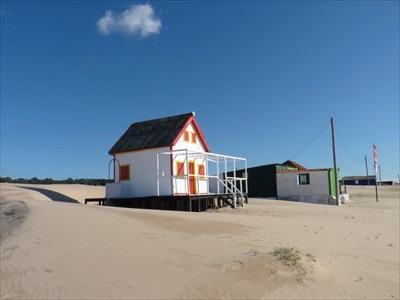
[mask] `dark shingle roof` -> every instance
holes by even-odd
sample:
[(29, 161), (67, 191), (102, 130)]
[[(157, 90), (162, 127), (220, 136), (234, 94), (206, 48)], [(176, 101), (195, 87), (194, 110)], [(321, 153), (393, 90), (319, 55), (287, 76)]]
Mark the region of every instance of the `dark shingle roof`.
[(194, 114), (192, 113), (185, 114), (179, 115), (169, 117), (133, 123), (109, 151), (109, 154), (146, 149), (169, 146), (171, 145), (186, 123)]

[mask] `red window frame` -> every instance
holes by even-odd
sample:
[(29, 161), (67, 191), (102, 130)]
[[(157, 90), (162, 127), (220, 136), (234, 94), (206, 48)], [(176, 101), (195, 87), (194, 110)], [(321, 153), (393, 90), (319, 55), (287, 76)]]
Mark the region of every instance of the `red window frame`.
[(121, 165), (120, 168), (120, 181), (126, 181), (130, 180), (130, 166), (129, 164), (127, 165)]
[(203, 164), (199, 164), (198, 167), (198, 174), (200, 179), (205, 179), (205, 165)]
[(184, 133), (184, 138), (182, 139), (186, 142), (189, 142), (189, 133), (190, 132), (186, 131)]
[(193, 132), (191, 136), (191, 142), (195, 144), (197, 143), (197, 137), (196, 133)]
[(184, 162), (176, 162), (177, 174), (176, 172), (177, 176), (181, 176), (181, 177), (185, 176), (185, 173)]

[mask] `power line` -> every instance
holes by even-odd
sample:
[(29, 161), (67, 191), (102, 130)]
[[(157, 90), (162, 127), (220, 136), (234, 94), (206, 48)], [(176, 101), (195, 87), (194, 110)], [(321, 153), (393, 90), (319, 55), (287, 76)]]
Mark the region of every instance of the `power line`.
[(107, 149), (106, 148), (94, 147), (74, 147), (54, 146), (40, 146), (30, 145), (26, 146), (16, 145), (0, 145), (1, 148), (11, 148), (30, 149), (43, 149), (62, 150), (96, 150), (107, 151)]
[[(347, 165), (343, 167), (341, 167), (341, 169), (345, 169), (351, 166), (358, 164), (360, 164), (364, 159), (360, 158), (362, 159), (357, 158), (357, 156), (353, 153), (348, 145), (341, 134), (338, 128), (335, 125), (336, 132), (338, 133), (339, 137), (345, 146), (345, 147), (352, 157), (354, 158), (355, 162)], [(382, 171), (380, 172), (389, 177), (397, 177), (392, 175), (394, 174), (388, 174), (390, 173), (380, 170)], [(372, 165), (374, 164), (374, 161), (370, 159), (367, 156), (367, 162), (369, 162), (371, 166)]]
[(355, 160), (355, 161), (359, 162), (363, 159), (356, 158), (358, 157), (353, 153), (348, 145), (341, 134), (338, 128), (336, 127), (338, 126), (335, 126), (336, 132), (337, 132), (339, 137), (345, 146), (345, 147), (350, 154)]
[[(396, 175), (390, 174), (387, 172), (383, 170), (381, 170), (381, 174), (382, 172), (384, 176), (385, 175), (389, 177), (389, 176), (393, 178), (395, 178), (398, 176)], [(372, 167), (374, 165), (374, 161), (370, 159), (367, 157), (367, 161), (371, 164)], [(378, 165), (380, 165), (379, 163), (378, 161)]]
[(348, 164), (344, 166), (341, 166), (340, 168), (341, 170), (346, 169), (352, 166), (356, 165), (360, 165), (362, 162), (360, 159), (359, 161)]
[(299, 150), (296, 154), (289, 158), (289, 160), (291, 160), (295, 157), (301, 153), (309, 146), (323, 133), (325, 129), (329, 126), (330, 122), (328, 122), (318, 133), (318, 134), (311, 139), (304, 147)]

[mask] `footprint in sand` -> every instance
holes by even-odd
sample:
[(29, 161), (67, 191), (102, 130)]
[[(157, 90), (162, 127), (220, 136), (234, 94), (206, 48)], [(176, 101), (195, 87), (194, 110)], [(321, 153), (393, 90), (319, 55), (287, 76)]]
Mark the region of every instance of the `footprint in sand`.
[(222, 268), (225, 270), (231, 270), (235, 271), (242, 270), (245, 264), (239, 261), (233, 261), (228, 263), (223, 264)]
[(364, 279), (361, 277), (360, 277), (356, 280), (354, 281), (360, 282)]

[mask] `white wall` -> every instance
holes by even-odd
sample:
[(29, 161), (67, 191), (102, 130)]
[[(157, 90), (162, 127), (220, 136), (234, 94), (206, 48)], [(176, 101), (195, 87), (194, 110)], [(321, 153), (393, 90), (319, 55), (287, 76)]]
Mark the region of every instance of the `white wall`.
[[(116, 184), (111, 184), (106, 186), (106, 198), (125, 198), (136, 197), (157, 196), (157, 153), (165, 152), (170, 150), (168, 146), (163, 148), (160, 148), (115, 154), (115, 158), (119, 161), (120, 165), (130, 165), (130, 180), (124, 181), (119, 181), (119, 171), (118, 162), (116, 165), (115, 180)], [(160, 179), (160, 195), (171, 195), (171, 181), (166, 179)], [(171, 174), (170, 161), (169, 156), (165, 155), (159, 155), (164, 158), (160, 160), (160, 169), (164, 170), (165, 174), (169, 176)]]
[[(180, 136), (175, 146), (173, 146), (173, 150), (183, 149), (187, 149), (192, 151), (206, 153), (205, 149), (200, 140), (199, 135), (196, 131), (192, 124), (189, 124), (185, 130), (186, 131), (190, 132), (189, 137), (189, 142), (184, 141), (184, 133)], [(179, 194), (188, 194), (188, 184), (186, 176), (185, 178), (174, 178), (173, 181), (174, 193)], [(201, 179), (198, 177), (196, 177), (196, 192), (199, 194), (204, 194), (208, 192), (207, 180)], [(198, 174), (198, 168), (199, 164), (204, 165), (205, 173), (206, 176), (207, 172), (207, 163), (204, 157), (189, 157), (188, 161), (194, 161), (195, 167), (195, 174)], [(185, 154), (173, 155), (173, 165), (174, 175), (178, 174), (177, 173), (177, 161), (181, 162), (185, 162), (186, 158)], [(191, 134), (196, 132), (196, 143), (191, 143)], [(186, 175), (186, 169), (186, 162), (184, 166)]]
[[(106, 185), (106, 198), (127, 198), (153, 196), (157, 196), (157, 153), (167, 152), (171, 151), (169, 147), (163, 147), (154, 149), (142, 150), (116, 154), (115, 157), (120, 163), (120, 165), (130, 165), (130, 180), (126, 181), (119, 181), (119, 170), (118, 163), (116, 167), (115, 183)], [(159, 155), (159, 160), (161, 175), (166, 176), (160, 179), (160, 196), (176, 194), (188, 194), (188, 185), (186, 177), (183, 179), (177, 178), (171, 179), (171, 155)], [(191, 143), (191, 133), (189, 137), (189, 142), (184, 141), (184, 135), (180, 136), (175, 146), (171, 150), (184, 149), (199, 152), (205, 152), (205, 148), (200, 141), (199, 135), (190, 123), (185, 130), (196, 133), (196, 143)], [(196, 193), (201, 194), (208, 193), (207, 180), (196, 178)], [(205, 169), (205, 174), (207, 174), (207, 164), (205, 158), (199, 157), (197, 158), (189, 157), (189, 161), (194, 161), (195, 167), (195, 174), (198, 174), (198, 165), (203, 164)], [(172, 155), (173, 174), (177, 175), (177, 166), (176, 161), (184, 162), (187, 157), (184, 154), (180, 155)]]
[[(277, 173), (277, 195), (278, 199), (283, 199), (295, 201), (317, 203), (326, 204), (330, 204), (332, 198), (329, 192), (329, 180), (328, 171), (314, 171), (312, 172), (305, 172), (299, 173), (295, 172), (283, 173)], [(310, 184), (306, 185), (298, 185), (297, 180), (298, 174), (304, 174), (307, 173), (310, 175)]]
[(191, 123), (190, 123), (185, 130), (185, 131), (189, 131), (191, 133), (195, 132), (197, 136), (197, 140), (195, 144), (193, 143), (190, 142), (192, 141), (186, 142), (184, 140), (184, 134), (182, 134), (179, 138), (177, 142), (173, 148), (173, 150), (180, 149), (188, 149), (194, 151), (201, 152), (205, 152), (205, 149), (200, 141), (199, 136), (194, 127)]

